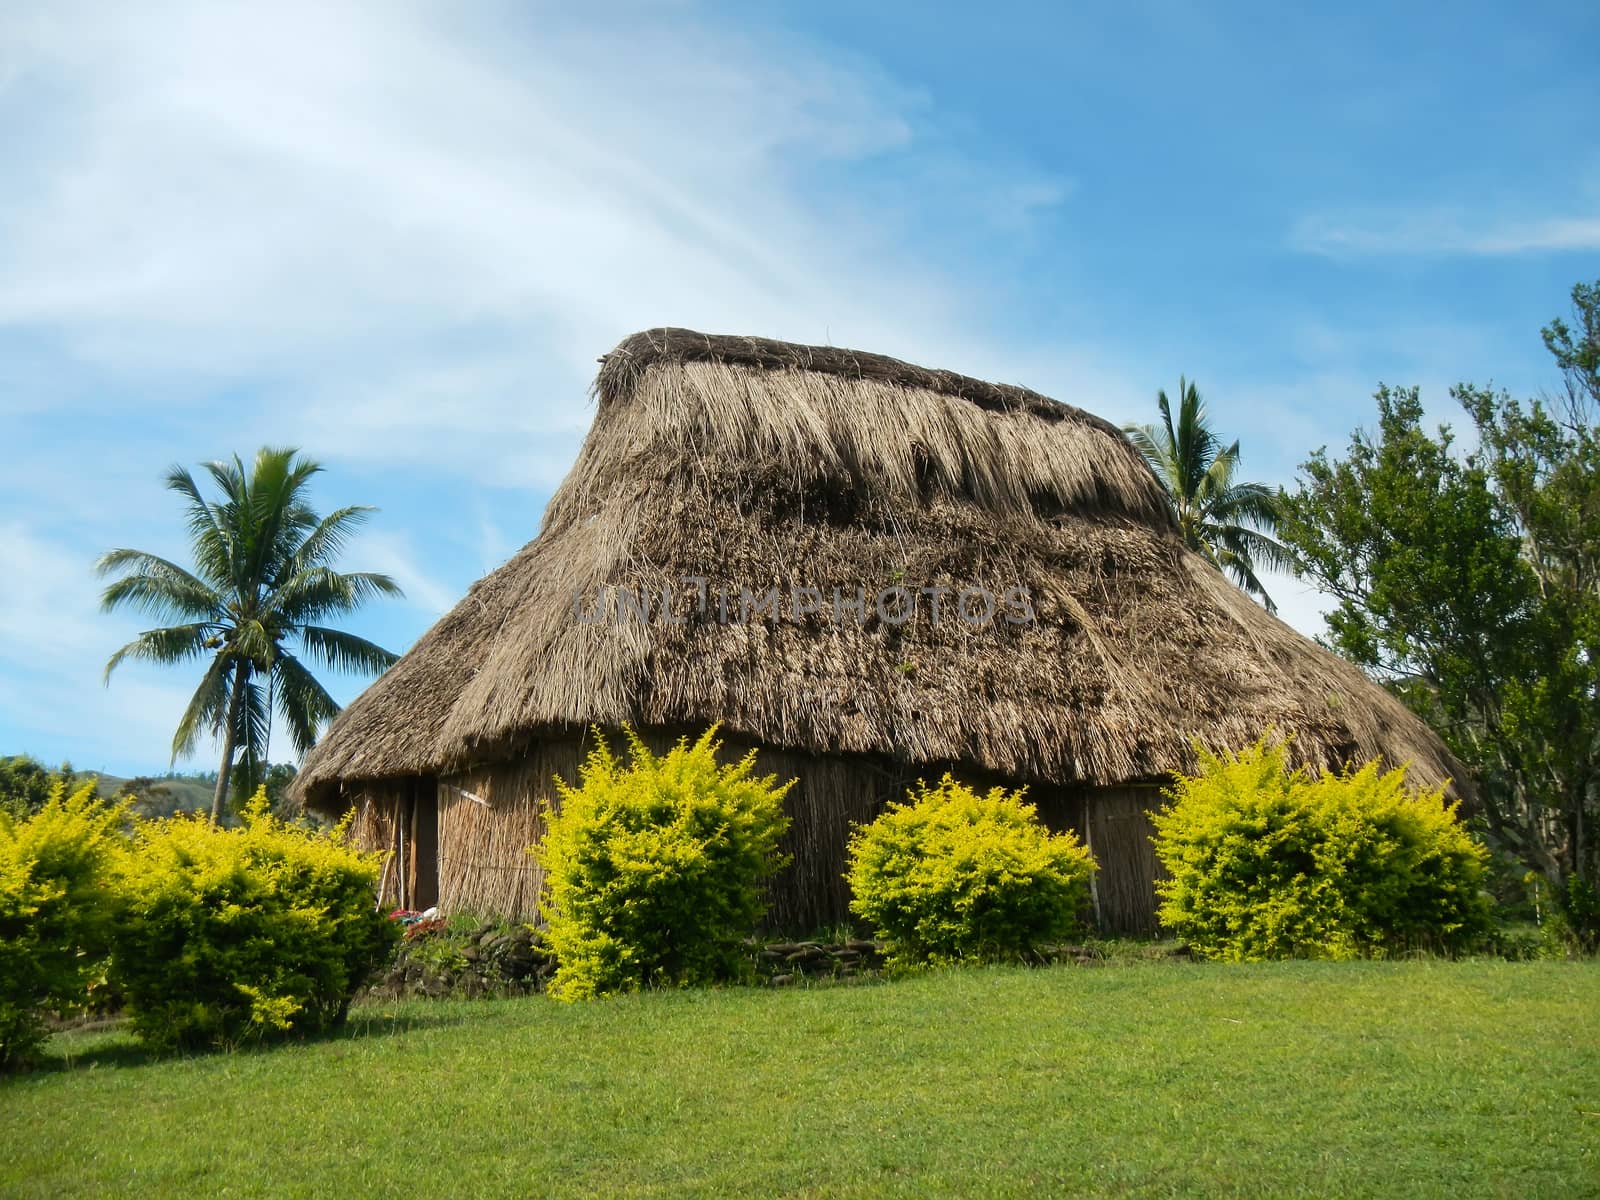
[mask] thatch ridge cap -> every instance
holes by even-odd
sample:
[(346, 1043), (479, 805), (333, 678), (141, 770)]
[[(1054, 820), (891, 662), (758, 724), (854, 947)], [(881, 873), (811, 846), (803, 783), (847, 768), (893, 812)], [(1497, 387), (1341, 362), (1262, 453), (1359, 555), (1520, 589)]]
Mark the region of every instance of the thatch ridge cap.
[(679, 327), (656, 327), (631, 334), (598, 360), (601, 364), (594, 388), (602, 406), (627, 397), (640, 375), (658, 363), (711, 362), (757, 370), (801, 370), (853, 379), (878, 381), (964, 399), (990, 411), (1022, 411), (1049, 421), (1071, 420), (1097, 427), (1120, 439), (1125, 436), (1119, 426), (1095, 414), (1020, 385), (995, 383), (943, 369), (929, 368), (881, 354), (839, 347), (810, 345), (748, 335), (710, 334)]

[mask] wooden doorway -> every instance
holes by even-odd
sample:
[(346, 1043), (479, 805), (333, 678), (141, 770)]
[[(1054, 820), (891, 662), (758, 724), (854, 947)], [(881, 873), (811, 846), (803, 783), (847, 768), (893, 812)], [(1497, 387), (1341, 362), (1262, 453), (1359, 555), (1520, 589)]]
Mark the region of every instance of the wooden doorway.
[(437, 905), (439, 896), (438, 852), (439, 846), (439, 819), (436, 781), (431, 777), (422, 777), (412, 781), (402, 819), (407, 835), (405, 874), (410, 883), (407, 907), (421, 911)]

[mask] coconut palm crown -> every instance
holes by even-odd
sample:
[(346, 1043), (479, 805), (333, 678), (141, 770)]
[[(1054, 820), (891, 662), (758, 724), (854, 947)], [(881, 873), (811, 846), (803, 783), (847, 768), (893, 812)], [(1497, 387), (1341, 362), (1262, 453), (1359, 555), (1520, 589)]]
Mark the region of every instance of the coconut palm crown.
[(1258, 597), (1270, 612), (1277, 609), (1255, 572), (1258, 566), (1292, 570), (1290, 553), (1275, 538), (1281, 512), (1278, 493), (1264, 484), (1235, 481), (1240, 459), (1239, 441), (1225, 447), (1208, 423), (1202, 399), (1195, 385), (1180, 376), (1180, 406), (1175, 425), (1167, 393), (1158, 390), (1159, 425), (1128, 424), (1123, 430), (1164, 486), (1186, 545), (1233, 578), (1246, 593)]
[(334, 670), (377, 675), (397, 660), (392, 652), (328, 624), (378, 596), (399, 597), (402, 591), (389, 576), (367, 572), (341, 573), (332, 567), (350, 536), (374, 510), (364, 506), (345, 507), (320, 517), (306, 501), (308, 482), (323, 469), (291, 448), (262, 448), (248, 472), (239, 458), (204, 464), (220, 495), (208, 501), (188, 470), (173, 466), (166, 478), (167, 488), (183, 497), (194, 569), (190, 570), (149, 552), (113, 549), (95, 564), (100, 576), (118, 576), (102, 592), (103, 610), (132, 609), (163, 623), (114, 652), (106, 666), (106, 681), (123, 661), (140, 660), (169, 665), (204, 660), (205, 672), (171, 742), (173, 760), (191, 753), (203, 733), (221, 736), (222, 755), (211, 819), (219, 819), (237, 750), (253, 776), (266, 760), (274, 710), (281, 716), (295, 752), (304, 754), (340, 708), (304, 662)]

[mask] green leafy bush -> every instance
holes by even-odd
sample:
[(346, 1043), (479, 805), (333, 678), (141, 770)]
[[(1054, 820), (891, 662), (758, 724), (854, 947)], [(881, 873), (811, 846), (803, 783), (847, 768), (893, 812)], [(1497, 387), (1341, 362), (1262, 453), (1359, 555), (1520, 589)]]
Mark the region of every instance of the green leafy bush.
[(124, 990), (136, 1033), (154, 1047), (229, 1047), (270, 1035), (321, 1031), (341, 1021), (356, 990), (386, 959), (400, 930), (375, 909), (375, 890), (382, 854), (361, 852), (348, 843), (343, 828), (328, 834), (285, 823), (270, 815), (264, 790), (257, 793), (238, 828), (215, 828), (202, 816), (179, 816), (140, 825), (124, 880), (125, 913), (113, 945), (115, 978)]
[(1089, 882), (1096, 867), (1091, 856), (1072, 833), (1051, 834), (1019, 791), (1012, 793), (996, 788), (981, 796), (947, 775), (934, 788), (920, 783), (909, 795), (910, 803), (892, 805), (872, 823), (857, 830), (850, 844), (848, 877), (854, 896), (851, 907), (883, 937), (893, 962), (1014, 959), (1077, 930), (1089, 899)]
[(1484, 889), (1488, 856), (1457, 819), (1456, 806), (1445, 801), (1443, 791), (1416, 792), (1406, 788), (1404, 767), (1384, 772), (1376, 761), (1342, 774), (1316, 776), (1287, 768), (1283, 742), (1265, 738), (1240, 753), (1217, 756), (1201, 751), (1202, 767), (1197, 777), (1180, 776), (1168, 793), (1172, 804), (1155, 816), (1157, 856), (1170, 877), (1157, 883), (1161, 921), (1205, 956), (1236, 961), (1289, 957), (1350, 958), (1417, 949), (1456, 953), (1479, 944), (1490, 930), (1490, 905)]
[(764, 912), (764, 883), (786, 863), (777, 846), (788, 824), (781, 802), (794, 782), (778, 785), (775, 776), (753, 777), (754, 751), (733, 766), (718, 764), (715, 726), (691, 745), (685, 737), (665, 756), (654, 756), (631, 730), (626, 731), (629, 761), (623, 765), (596, 730), (597, 744), (582, 767), (579, 787), (557, 779), (560, 803), (547, 813), (547, 833), (532, 851), (544, 865), (548, 941), (559, 961), (550, 994), (569, 1000), (657, 985), (687, 985), (731, 977), (748, 965), (741, 944)]
[(84, 1007), (92, 984), (102, 972), (116, 915), (115, 862), (122, 849), (121, 824), (124, 810), (98, 801), (92, 781), (69, 795), (58, 781), (37, 813), (21, 819), (0, 810), (0, 1069), (27, 1063), (46, 1036), (43, 1014)]

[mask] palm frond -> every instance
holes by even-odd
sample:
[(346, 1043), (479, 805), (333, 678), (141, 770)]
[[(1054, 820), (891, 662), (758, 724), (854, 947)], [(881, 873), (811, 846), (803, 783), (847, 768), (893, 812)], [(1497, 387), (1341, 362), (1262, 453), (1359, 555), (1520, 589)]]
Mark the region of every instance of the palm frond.
[(158, 620), (219, 616), (222, 609), (221, 599), (215, 590), (189, 572), (165, 559), (136, 550), (116, 549), (102, 556), (94, 566), (98, 574), (105, 575), (124, 570), (132, 572), (106, 586), (102, 594), (102, 610), (109, 612), (126, 606)]
[(231, 589), (233, 582), (232, 567), (236, 540), (217, 508), (202, 495), (191, 474), (183, 467), (175, 466), (168, 471), (167, 488), (185, 497), (185, 517), (196, 568), (200, 576), (216, 590)]
[(1165, 433), (1150, 425), (1130, 424), (1123, 426), (1123, 431), (1136, 450), (1157, 475), (1164, 477), (1169, 474), (1172, 461), (1171, 444)]
[(1232, 445), (1217, 453), (1201, 477), (1195, 495), (1196, 505), (1202, 512), (1211, 513), (1219, 496), (1227, 492), (1233, 486), (1233, 479), (1240, 457), (1240, 443), (1235, 441)]
[(305, 572), (291, 579), (262, 606), (284, 622), (296, 624), (319, 621), (327, 617), (343, 615), (354, 611), (370, 600), (378, 597), (399, 598), (404, 593), (390, 576), (368, 572), (340, 573), (318, 567)]
[(1255, 573), (1253, 564), (1247, 554), (1222, 545), (1218, 550), (1216, 565), (1238, 585), (1247, 595), (1258, 596), (1268, 612), (1276, 612), (1276, 606)]
[[(1162, 432), (1165, 438), (1166, 445), (1170, 448), (1175, 448), (1177, 444), (1177, 438), (1173, 421), (1170, 402), (1163, 388), (1158, 390), (1157, 401), (1159, 413), (1162, 419)], [(1182, 390), (1180, 386), (1180, 402), (1182, 399)]]
[(1177, 470), (1169, 431), (1146, 425), (1129, 424), (1124, 426), (1124, 433), (1162, 485), (1162, 491), (1174, 520), (1181, 520), (1176, 498), (1177, 492)]
[(265, 762), (269, 753), (271, 712), (261, 676), (252, 674), (246, 681), (237, 710), (235, 729), (236, 746), (246, 757)]
[(115, 669), (125, 661), (144, 661), (165, 665), (177, 664), (202, 655), (212, 648), (206, 645), (220, 627), (212, 622), (173, 626), (146, 631), (118, 650), (109, 658), (102, 678), (108, 683)]
[[(1204, 405), (1197, 387), (1180, 376), (1180, 402), (1178, 422), (1174, 429), (1171, 424), (1170, 404), (1163, 403), (1162, 410), (1171, 432), (1181, 489), (1180, 503), (1186, 501), (1192, 505), (1198, 496), (1209, 464), (1217, 452), (1218, 440), (1207, 424)], [(1159, 398), (1165, 400), (1163, 392)]]
[(1239, 526), (1227, 526), (1217, 539), (1232, 550), (1248, 557), (1252, 565), (1257, 565), (1276, 570), (1292, 572), (1296, 564), (1289, 549), (1269, 536), (1255, 530)]
[(1277, 607), (1256, 574), (1257, 565), (1278, 566), (1288, 561), (1287, 552), (1275, 542), (1256, 532), (1238, 527), (1228, 527), (1219, 534), (1219, 564), (1247, 594), (1258, 596), (1269, 612), (1277, 612)]
[(265, 762), (255, 754), (253, 748), (248, 748), (235, 767), (235, 775), (239, 785), (235, 790), (236, 794), (241, 794), (247, 798), (252, 796), (259, 785), (264, 772)]
[(297, 572), (328, 564), (342, 553), (349, 537), (355, 530), (365, 523), (376, 509), (370, 506), (350, 506), (334, 511), (322, 519), (293, 553), (292, 569)]
[(227, 545), (227, 577), (230, 591), (243, 603), (247, 603), (249, 596), (248, 580), (254, 566), (256, 531), (249, 514), (248, 484), (241, 461), (236, 455), (230, 460), (218, 460), (203, 464), (223, 497), (211, 505), (217, 524), (222, 531)]
[(1214, 539), (1215, 527), (1200, 523), (1189, 531), (1188, 547), (1207, 562), (1219, 569), (1223, 568), (1222, 553)]
[(321, 727), (339, 714), (339, 706), (297, 658), (286, 654), (277, 661), (275, 673), (277, 687), (278, 709), (283, 715), (293, 745), (297, 753), (304, 754), (314, 745)]
[(1139, 458), (1144, 459), (1153, 471), (1158, 468), (1154, 466), (1162, 457), (1162, 452), (1155, 442), (1155, 426), (1140, 426), (1131, 422), (1122, 427), (1122, 431), (1133, 445), (1134, 450), (1139, 450)]
[(258, 618), (251, 618), (237, 623), (233, 629), (230, 641), (233, 649), (240, 656), (247, 659), (259, 670), (269, 671), (279, 651), (279, 636)]
[(234, 664), (230, 656), (218, 653), (213, 659), (179, 722), (172, 744), (172, 762), (191, 754), (202, 732), (213, 732), (220, 727), (225, 717), (231, 676)]
[(1211, 508), (1211, 517), (1220, 523), (1247, 523), (1269, 534), (1276, 532), (1282, 519), (1283, 505), (1281, 491), (1256, 483), (1234, 484), (1216, 497)]
[(304, 490), (310, 478), (323, 469), (311, 459), (297, 459), (298, 449), (264, 447), (256, 454), (247, 483), (247, 509), (255, 536), (252, 568), (256, 578), (269, 582), (287, 571), (297, 548), (318, 523), (316, 514), (303, 499)]
[(299, 629), (301, 643), (306, 655), (329, 669), (352, 674), (377, 674), (389, 668), (398, 660), (398, 656), (360, 637), (341, 631), (315, 626), (304, 626)]

